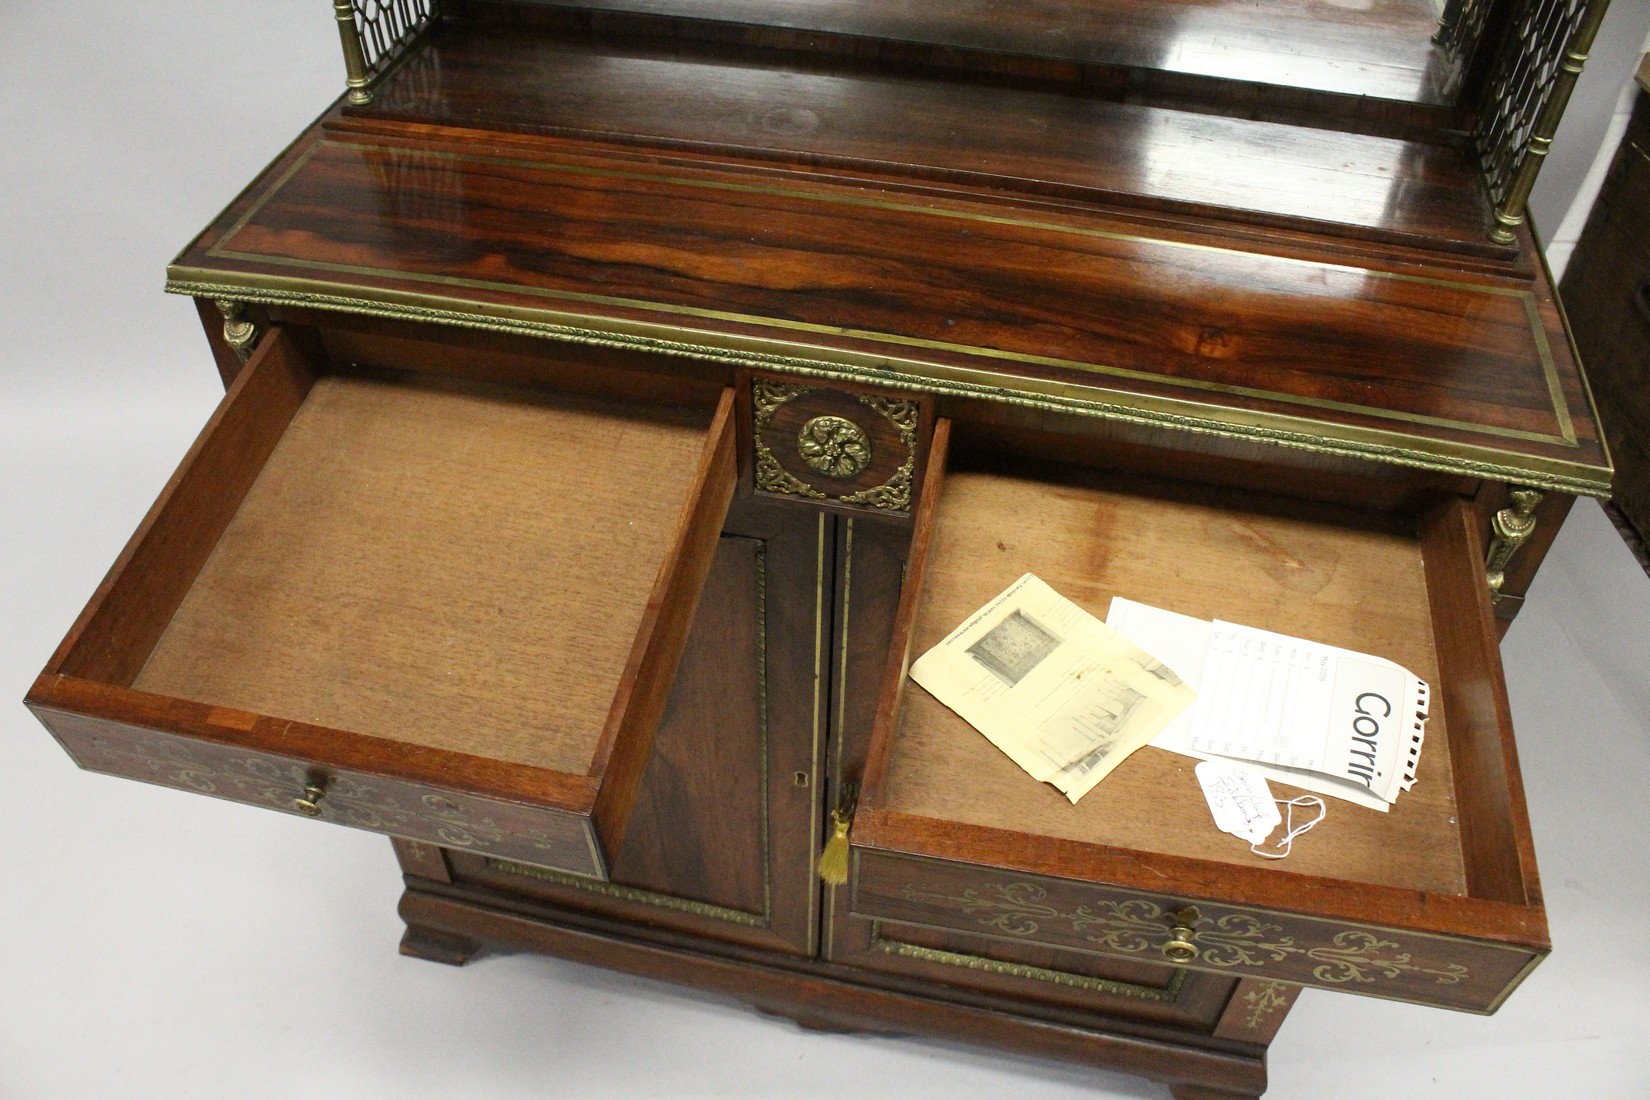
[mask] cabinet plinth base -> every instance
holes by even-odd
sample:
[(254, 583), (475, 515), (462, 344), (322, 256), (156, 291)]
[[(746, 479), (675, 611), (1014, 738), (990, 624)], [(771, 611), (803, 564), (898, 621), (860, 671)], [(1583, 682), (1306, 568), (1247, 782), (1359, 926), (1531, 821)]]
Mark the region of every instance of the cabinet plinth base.
[(403, 955), (456, 967), (465, 965), (484, 948), (481, 942), (464, 936), (425, 928), (409, 924), (400, 941), (399, 952)]
[(741, 1000), (766, 1014), (786, 1017), (811, 1030), (909, 1035), (967, 1043), (1139, 1075), (1165, 1083), (1180, 1100), (1256, 1098), (1266, 1089), (1265, 1046), (1158, 1028), (1131, 1029), (1097, 1013), (1088, 1026), (1018, 1014), (1009, 1007), (942, 998), (929, 991), (894, 988), (850, 967), (801, 957), (767, 955), (682, 937), (659, 943), (629, 937), (621, 927), (524, 904), (520, 898), (492, 898), (408, 888), (398, 909), (410, 928), (402, 952), (447, 962), (454, 958), (408, 950), (407, 944), (465, 943), (533, 952), (687, 986)]
[(1171, 1085), (1171, 1094), (1174, 1100), (1259, 1100), (1255, 1094), (1235, 1092), (1192, 1085)]

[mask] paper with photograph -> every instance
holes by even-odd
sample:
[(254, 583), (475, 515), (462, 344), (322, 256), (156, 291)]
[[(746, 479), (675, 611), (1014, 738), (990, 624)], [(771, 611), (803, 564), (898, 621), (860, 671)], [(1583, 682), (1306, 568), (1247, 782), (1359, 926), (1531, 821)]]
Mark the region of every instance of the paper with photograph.
[(1170, 669), (1028, 572), (965, 621), (912, 665), (911, 678), (974, 726), (1035, 779), (1051, 783), (1075, 803), (1192, 702), (1195, 693)]

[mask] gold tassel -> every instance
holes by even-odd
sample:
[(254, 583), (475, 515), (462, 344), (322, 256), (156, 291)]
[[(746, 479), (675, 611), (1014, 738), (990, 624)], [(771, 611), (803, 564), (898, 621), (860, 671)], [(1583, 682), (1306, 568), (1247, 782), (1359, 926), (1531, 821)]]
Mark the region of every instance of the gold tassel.
[(833, 886), (842, 886), (848, 881), (849, 847), (848, 838), (852, 819), (838, 810), (833, 810), (831, 815), (833, 824), (833, 833), (824, 848), (818, 863), (818, 874), (824, 882)]

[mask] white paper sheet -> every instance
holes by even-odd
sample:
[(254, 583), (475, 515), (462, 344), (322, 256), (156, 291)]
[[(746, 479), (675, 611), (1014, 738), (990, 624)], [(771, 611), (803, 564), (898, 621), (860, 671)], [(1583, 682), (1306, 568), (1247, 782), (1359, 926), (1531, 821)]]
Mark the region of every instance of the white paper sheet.
[[(1388, 660), (1231, 624), (1218, 624), (1117, 597), (1108, 611), (1107, 624), (1176, 670), (1198, 693), (1198, 700), (1153, 739), (1152, 746), (1206, 760), (1242, 760), (1269, 779), (1381, 811), (1415, 780), (1427, 702), (1427, 685)], [(1368, 714), (1361, 717), (1355, 709), (1364, 690), (1377, 692), (1361, 702)], [(1367, 781), (1349, 767), (1370, 773)], [(1339, 776), (1314, 768), (1339, 769)], [(1293, 685), (1287, 671), (1296, 669)], [(1316, 669), (1309, 680), (1302, 672)]]

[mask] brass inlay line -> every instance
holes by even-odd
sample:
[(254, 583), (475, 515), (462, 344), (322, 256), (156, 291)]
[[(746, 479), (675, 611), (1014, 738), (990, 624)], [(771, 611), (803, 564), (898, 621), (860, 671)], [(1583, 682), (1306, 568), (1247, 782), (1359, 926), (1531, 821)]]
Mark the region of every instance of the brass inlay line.
[[(825, 620), (824, 604), (827, 516), (822, 510), (817, 516), (815, 618), (812, 699), (812, 724), (810, 758), (816, 771), (820, 760), (820, 716), (822, 681), (822, 662), (825, 646), (823, 635)], [(809, 856), (808, 874), (810, 910), (817, 912), (819, 881), (817, 864), (820, 835), (819, 813), (821, 796), (827, 787), (824, 783), (811, 789), (810, 799), (808, 848)], [(818, 928), (812, 924), (809, 930), (809, 951), (817, 948)]]
[[(589, 293), (305, 259), (214, 249), (212, 256), (277, 266), (286, 266), (540, 297), (554, 300), (631, 309), (860, 340), (1068, 370), (1186, 390), (1246, 397), (1302, 407), (1352, 413), (1403, 423), (1414, 423), (1506, 438), (1558, 445), (1573, 445), (1575, 440), (1552, 434), (1397, 411), (1246, 386), (1179, 377), (1050, 356), (801, 321)], [(1545, 370), (1550, 370), (1550, 351), (1543, 341), (1536, 346)], [(575, 314), (587, 323), (606, 319)]]
[[(279, 175), (267, 190), (256, 199), (245, 213), (233, 223), (231, 227), (218, 238), (220, 244), (229, 240), (242, 231), (249, 222), (282, 190), (295, 174), (302, 170), (317, 153), (326, 142), (317, 141), (299, 155), (292, 164)], [(207, 253), (216, 256), (218, 245), (214, 245)]]
[[(843, 588), (841, 604), (839, 654), (837, 666), (838, 700), (835, 721), (834, 760), (831, 771), (839, 784), (843, 782), (843, 746), (845, 731), (844, 723), (846, 710), (848, 643), (851, 608), (851, 578), (853, 559), (854, 520), (850, 515), (846, 519), (843, 554)], [(824, 919), (827, 958), (834, 957), (834, 932), (836, 887), (832, 886), (826, 895), (826, 911)]]
[(764, 927), (771, 925), (773, 913), (772, 898), (772, 859), (770, 793), (772, 782), (769, 735), (767, 676), (767, 602), (766, 545), (765, 540), (755, 540), (756, 614), (757, 621), (756, 642), (758, 722), (760, 751), (761, 861), (762, 866)]
[(588, 879), (550, 868), (490, 857), (485, 857), (487, 867), (504, 873), (544, 880), (554, 884), (606, 897), (645, 904), (737, 924), (759, 927), (768, 927), (767, 916), (605, 881)]
[(1187, 978), (1187, 971), (1177, 968), (1168, 985), (1161, 988), (1109, 979), (1097, 978), (1049, 968), (1007, 962), (986, 957), (917, 945), (884, 938), (881, 934), (881, 921), (873, 921), (871, 943), (873, 948), (884, 953), (925, 962), (964, 968), (1002, 976), (1163, 1003), (1174, 1003)]
[[(1559, 423), (1561, 436), (1572, 445), (1577, 442), (1570, 412), (1562, 392), (1561, 382), (1558, 376), (1550, 345), (1540, 319), (1538, 305), (1533, 294), (1525, 298), (1525, 308), (1540, 359), (1550, 398)], [(1580, 362), (1579, 355), (1574, 361)]]
[[(325, 292), (360, 290), (350, 285), (246, 273), (234, 274), (177, 266), (169, 270), (168, 292), (204, 297), (229, 298), (443, 324), (608, 347), (631, 348), (825, 379), (866, 381), (882, 387), (947, 394), (1031, 408), (1286, 447), (1307, 452), (1388, 463), (1602, 497), (1610, 494), (1609, 468), (1541, 456), (1519, 454), (1520, 464), (1509, 463), (1507, 453), (1482, 446), (1345, 424), (1333, 425), (1277, 413), (1221, 409), (1202, 415), (1172, 410), (1210, 408), (1190, 401), (1103, 390), (1088, 386), (854, 351), (693, 330), (617, 318), (592, 318), (555, 311), (380, 290), (381, 301)], [(607, 329), (591, 329), (578, 322), (605, 322)], [(212, 281), (229, 276), (235, 283)]]
[[(1167, 376), (1101, 364), (813, 323), (516, 284), (433, 275), (232, 250), (225, 245), (290, 180), (292, 173), (324, 145), (344, 145), (320, 140), (274, 184), (208, 255), (222, 258), (497, 291), (810, 332), (1031, 363), (1177, 387), (1223, 393), (1540, 442), (1575, 444), (1573, 434), (1549, 435), (1295, 395), (1262, 389)], [(434, 159), (508, 165), (536, 171), (603, 178), (647, 180), (686, 187), (759, 194), (925, 214), (1166, 247), (1250, 256), (1269, 262), (1289, 263), (1377, 278), (1447, 287), (1465, 292), (1524, 299), (1536, 353), (1548, 378), (1554, 414), (1561, 427), (1570, 419), (1562, 394), (1554, 385), (1554, 367), (1530, 291), (1285, 257), (1075, 226), (847, 195), (828, 195), (777, 188), (608, 169), (446, 153), (420, 153)], [(347, 147), (398, 151), (388, 146), (352, 146)]]

